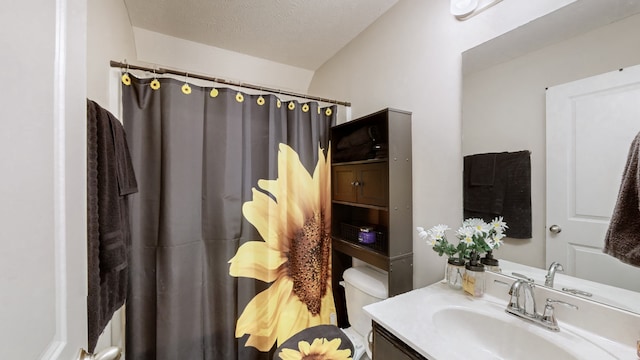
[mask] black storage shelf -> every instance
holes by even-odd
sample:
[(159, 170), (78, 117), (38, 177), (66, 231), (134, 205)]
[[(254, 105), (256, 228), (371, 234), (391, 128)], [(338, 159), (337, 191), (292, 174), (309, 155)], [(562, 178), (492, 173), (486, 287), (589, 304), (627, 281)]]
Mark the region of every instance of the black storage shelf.
[[(333, 257), (332, 265), (333, 275), (332, 281), (339, 326), (347, 326), (343, 288), (339, 286), (344, 270), (352, 266), (352, 259), (357, 259), (388, 272), (389, 296), (393, 296), (413, 289), (413, 251), (411, 149), (411, 114), (404, 111), (386, 109), (331, 128), (332, 179), (332, 235)], [(358, 234), (361, 226), (371, 226), (376, 232), (376, 240), (372, 245), (358, 242)]]

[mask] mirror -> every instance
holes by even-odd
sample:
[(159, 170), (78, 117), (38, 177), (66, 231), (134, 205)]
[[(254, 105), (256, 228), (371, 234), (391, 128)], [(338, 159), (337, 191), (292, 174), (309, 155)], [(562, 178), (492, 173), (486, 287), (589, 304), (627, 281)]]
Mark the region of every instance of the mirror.
[[(463, 53), (462, 136), (462, 155), (496, 152), (530, 150), (531, 157), (532, 239), (506, 239), (505, 244), (494, 253), (497, 258), (538, 269), (546, 274), (546, 163), (545, 88), (635, 65), (640, 64), (640, 50), (632, 34), (640, 33), (640, 3), (621, 0), (603, 2), (598, 0), (578, 0), (556, 11)], [(598, 300), (613, 306), (618, 306), (604, 298)]]

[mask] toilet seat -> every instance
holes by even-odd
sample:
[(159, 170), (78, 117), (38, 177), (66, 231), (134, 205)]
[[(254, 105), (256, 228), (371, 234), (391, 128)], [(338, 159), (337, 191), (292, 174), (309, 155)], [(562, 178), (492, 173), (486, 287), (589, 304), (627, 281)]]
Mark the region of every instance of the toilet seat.
[(280, 353), (285, 349), (292, 349), (297, 350), (301, 341), (305, 341), (310, 344), (319, 339), (325, 339), (330, 341), (336, 339), (341, 339), (339, 349), (344, 350), (348, 349), (351, 350), (353, 360), (358, 360), (365, 350), (362, 338), (354, 329), (340, 329), (339, 326), (326, 324), (327, 325), (318, 325), (307, 328), (297, 333), (278, 346), (273, 356), (273, 359), (280, 359)]
[(349, 338), (353, 345), (354, 351), (351, 358), (354, 360), (359, 360), (366, 351), (369, 355), (370, 351), (368, 348), (368, 343), (365, 343), (363, 336), (358, 333), (352, 328), (339, 329)]

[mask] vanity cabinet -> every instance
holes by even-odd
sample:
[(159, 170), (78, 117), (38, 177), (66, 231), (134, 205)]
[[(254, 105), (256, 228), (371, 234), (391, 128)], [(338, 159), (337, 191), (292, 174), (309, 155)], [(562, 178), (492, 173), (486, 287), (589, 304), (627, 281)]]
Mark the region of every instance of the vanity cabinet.
[(388, 359), (399, 360), (429, 360), (403, 342), (390, 332), (380, 325), (373, 321), (372, 324), (373, 331), (372, 360), (384, 360)]
[[(344, 270), (351, 266), (355, 258), (388, 272), (389, 297), (409, 291), (413, 289), (412, 209), (411, 113), (392, 109), (386, 109), (331, 128), (332, 227), (332, 268), (333, 276), (332, 281), (339, 326), (348, 325), (344, 300), (344, 289), (339, 285)], [(375, 234), (375, 242), (361, 242), (359, 238), (360, 230), (365, 229)]]

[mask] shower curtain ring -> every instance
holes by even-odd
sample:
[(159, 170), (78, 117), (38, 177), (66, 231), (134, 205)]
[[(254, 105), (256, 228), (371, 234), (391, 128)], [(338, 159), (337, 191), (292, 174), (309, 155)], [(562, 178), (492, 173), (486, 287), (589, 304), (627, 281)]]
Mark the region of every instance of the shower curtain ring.
[(242, 103), (244, 101), (244, 97), (242, 93), (241, 92), (242, 88), (242, 84), (240, 81), (239, 86), (240, 89), (239, 89), (236, 95), (236, 101), (240, 103)]
[(189, 73), (185, 72), (185, 82), (181, 89), (182, 91), (185, 95), (189, 95), (191, 92), (191, 88), (188, 83), (188, 74)]
[(265, 100), (263, 96), (262, 95), (263, 89), (264, 88), (260, 87), (260, 93), (258, 99), (256, 100), (257, 104), (261, 106), (265, 104)]
[(129, 75), (129, 65), (126, 60), (125, 58), (124, 61), (125, 66), (126, 64), (126, 69), (125, 73), (121, 76), (121, 80), (123, 84), (127, 86), (131, 85), (131, 79)]
[(154, 65), (153, 72), (153, 79), (150, 83), (150, 87), (154, 90), (158, 90), (159, 89), (161, 85), (158, 79), (157, 78), (156, 70)]

